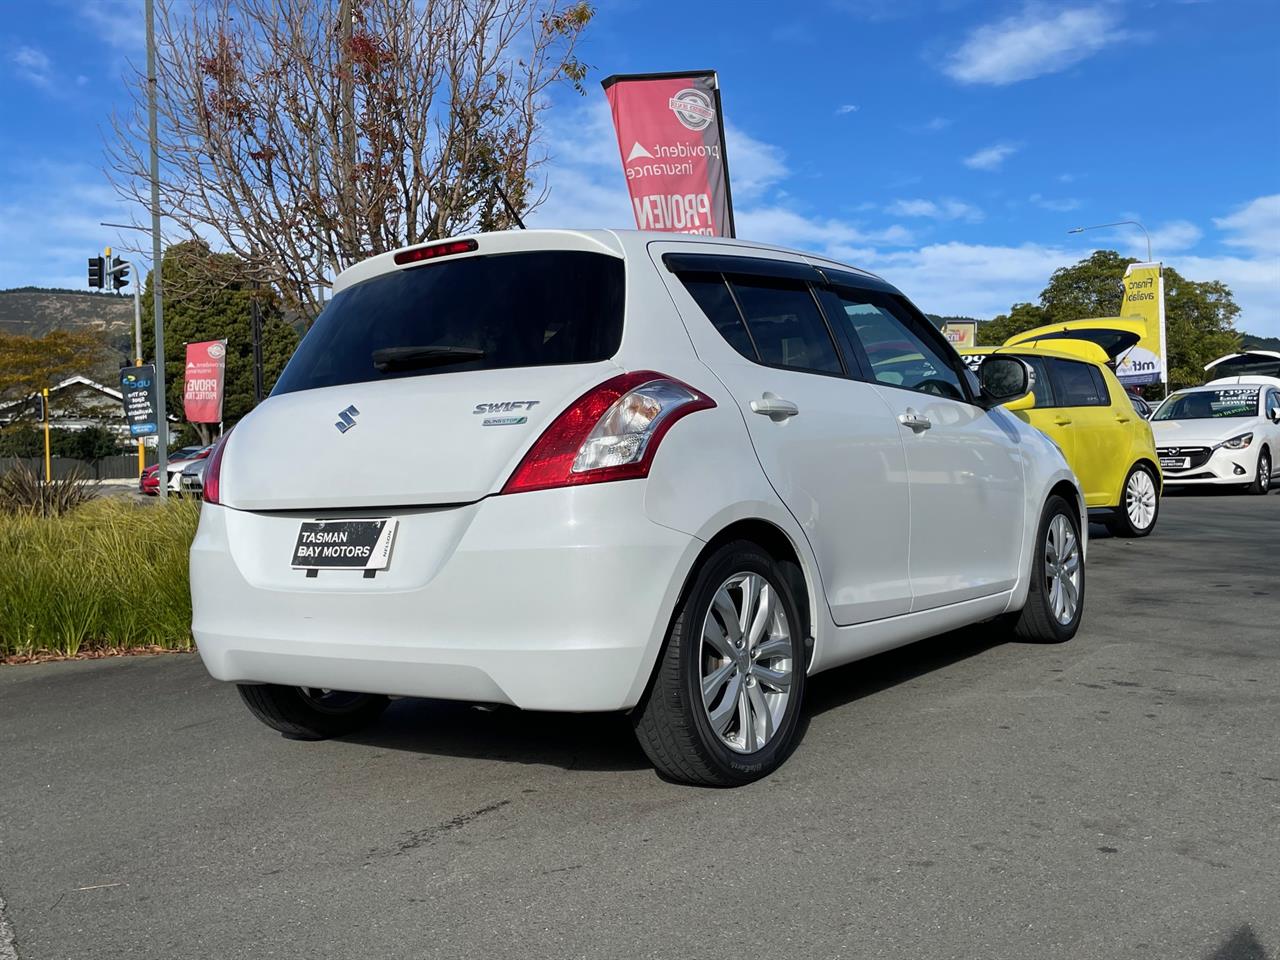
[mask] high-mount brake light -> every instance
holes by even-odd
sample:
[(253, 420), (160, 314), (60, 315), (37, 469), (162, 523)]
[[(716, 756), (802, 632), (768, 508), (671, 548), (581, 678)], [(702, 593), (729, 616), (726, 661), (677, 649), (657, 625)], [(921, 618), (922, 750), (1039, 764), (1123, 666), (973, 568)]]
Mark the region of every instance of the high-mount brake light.
[(218, 441), (209, 457), (202, 483), (202, 497), (204, 502), (216, 505), (221, 504), (220, 485), (220, 478), (223, 455), (232, 430), (228, 430)]
[(463, 239), (408, 249), (395, 254), (393, 259), (396, 265), (401, 265), (419, 262), (462, 253), (472, 252), (478, 249), (478, 242), (473, 239)]
[(637, 371), (616, 376), (583, 394), (550, 424), (521, 461), (501, 492), (507, 494), (617, 480), (647, 477), (661, 440), (676, 421), (691, 413), (716, 407), (715, 402), (686, 383), (653, 371)]

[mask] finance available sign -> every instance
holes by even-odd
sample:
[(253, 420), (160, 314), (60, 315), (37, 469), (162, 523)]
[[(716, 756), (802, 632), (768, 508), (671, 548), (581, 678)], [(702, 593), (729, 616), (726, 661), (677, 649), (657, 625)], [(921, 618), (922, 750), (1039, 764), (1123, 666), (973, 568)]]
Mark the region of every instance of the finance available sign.
[(703, 235), (734, 237), (734, 229), (718, 82), (715, 72), (695, 72), (612, 76), (603, 81), (618, 138), (621, 160), (638, 229)]
[(1167, 355), (1166, 350), (1164, 290), (1161, 263), (1133, 263), (1128, 266), (1123, 281), (1123, 300), (1120, 312), (1123, 317), (1144, 320), (1146, 332), (1136, 345), (1119, 358), (1115, 372), (1121, 384), (1127, 387), (1167, 382)]
[(225, 375), (226, 341), (219, 340), (187, 344), (186, 349), (186, 362), (183, 399), (186, 419), (192, 423), (217, 423), (222, 422)]

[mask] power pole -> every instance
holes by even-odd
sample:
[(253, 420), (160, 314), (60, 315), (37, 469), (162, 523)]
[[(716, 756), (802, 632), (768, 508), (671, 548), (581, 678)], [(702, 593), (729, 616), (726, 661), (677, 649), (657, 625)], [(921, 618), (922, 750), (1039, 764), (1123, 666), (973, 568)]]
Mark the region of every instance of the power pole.
[(167, 498), (168, 476), (168, 440), (162, 294), (162, 257), (160, 224), (156, 54), (154, 0), (145, 0), (147, 59), (150, 172), (150, 191), (152, 227), (152, 264), (157, 410), (158, 494), (162, 501)]

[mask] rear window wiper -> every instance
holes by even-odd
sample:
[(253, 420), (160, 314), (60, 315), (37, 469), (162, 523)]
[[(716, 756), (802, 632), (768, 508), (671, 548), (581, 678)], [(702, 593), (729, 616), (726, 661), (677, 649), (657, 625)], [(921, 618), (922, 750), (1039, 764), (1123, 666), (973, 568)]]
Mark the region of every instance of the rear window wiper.
[(484, 358), (486, 354), (484, 350), (478, 348), (451, 346), (399, 346), (376, 349), (372, 353), (372, 360), (375, 367), (381, 371), (398, 370), (463, 363)]

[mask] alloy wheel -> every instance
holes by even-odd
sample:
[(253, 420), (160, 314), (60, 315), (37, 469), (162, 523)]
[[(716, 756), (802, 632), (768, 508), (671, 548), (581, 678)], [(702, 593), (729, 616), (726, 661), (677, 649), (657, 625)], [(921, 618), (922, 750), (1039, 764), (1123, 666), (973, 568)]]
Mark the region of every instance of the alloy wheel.
[(739, 572), (728, 578), (715, 593), (703, 622), (699, 654), (702, 704), (713, 731), (725, 746), (738, 753), (755, 753), (771, 740), (784, 717), (791, 694), (792, 673), (796, 659), (786, 611), (777, 589), (764, 577), (757, 573)]
[(1271, 484), (1271, 465), (1270, 460), (1266, 453), (1263, 453), (1260, 458), (1259, 465), (1259, 485), (1260, 489), (1264, 494), (1268, 492)]
[(1070, 624), (1075, 617), (1079, 606), (1081, 574), (1081, 560), (1079, 539), (1067, 517), (1059, 513), (1051, 521), (1046, 538), (1044, 555), (1046, 584), (1048, 591), (1049, 607), (1055, 619), (1062, 625)]
[(1132, 526), (1138, 530), (1144, 530), (1150, 526), (1155, 519), (1157, 496), (1154, 483), (1149, 473), (1143, 469), (1136, 469), (1130, 476), (1126, 486), (1126, 510)]

